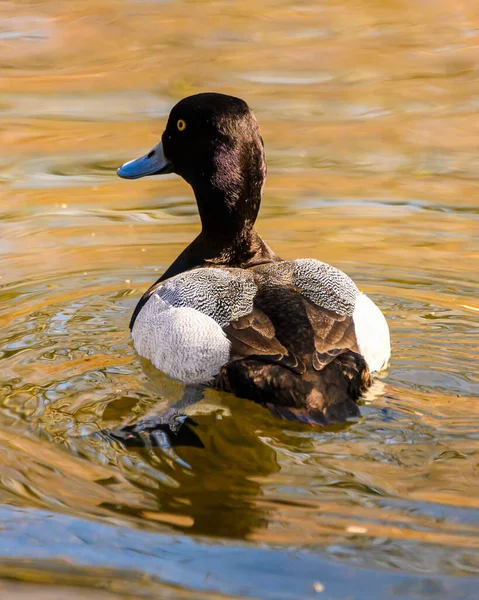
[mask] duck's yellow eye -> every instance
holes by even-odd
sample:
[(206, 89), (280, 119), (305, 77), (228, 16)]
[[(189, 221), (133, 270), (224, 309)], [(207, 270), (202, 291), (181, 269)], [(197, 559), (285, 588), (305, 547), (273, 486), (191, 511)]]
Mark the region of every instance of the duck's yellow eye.
[(177, 127), (179, 131), (183, 131), (186, 127), (186, 122), (183, 120), (181, 119), (177, 121)]

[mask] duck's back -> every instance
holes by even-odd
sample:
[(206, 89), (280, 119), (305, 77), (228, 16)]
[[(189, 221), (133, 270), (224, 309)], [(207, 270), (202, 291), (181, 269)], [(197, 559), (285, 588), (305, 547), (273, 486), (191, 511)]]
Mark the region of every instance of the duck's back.
[(133, 325), (132, 334), (136, 350), (156, 367), (170, 376), (186, 383), (211, 384), (263, 404), (282, 416), (321, 423), (339, 421), (359, 413), (355, 402), (371, 381), (370, 372), (385, 367), (389, 358), (389, 332), (384, 318), (379, 310), (356, 286), (348, 276), (333, 267), (312, 259), (267, 263), (250, 269), (210, 267), (190, 270), (158, 284), (140, 310)]

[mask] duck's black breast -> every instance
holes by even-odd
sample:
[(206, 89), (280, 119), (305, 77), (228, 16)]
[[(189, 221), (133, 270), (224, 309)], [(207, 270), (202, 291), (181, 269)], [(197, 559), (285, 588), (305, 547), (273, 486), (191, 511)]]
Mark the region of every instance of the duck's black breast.
[[(342, 421), (359, 413), (355, 402), (370, 380), (369, 370), (359, 353), (352, 316), (358, 289), (346, 275), (318, 261), (298, 261), (272, 263), (248, 269), (202, 268), (183, 273), (159, 285), (138, 315), (133, 331), (133, 339), (138, 352), (168, 374), (186, 382), (205, 382), (265, 405), (275, 413), (285, 417), (321, 423)], [(172, 348), (168, 358), (168, 343)]]

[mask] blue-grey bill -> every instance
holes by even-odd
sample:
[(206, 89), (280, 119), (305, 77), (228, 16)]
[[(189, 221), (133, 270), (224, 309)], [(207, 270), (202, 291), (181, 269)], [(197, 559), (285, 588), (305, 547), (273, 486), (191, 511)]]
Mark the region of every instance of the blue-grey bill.
[(147, 176), (170, 173), (172, 172), (172, 165), (165, 156), (163, 150), (162, 144), (161, 142), (156, 146), (146, 155), (128, 162), (123, 165), (117, 170), (117, 174), (121, 177), (127, 179), (135, 179)]

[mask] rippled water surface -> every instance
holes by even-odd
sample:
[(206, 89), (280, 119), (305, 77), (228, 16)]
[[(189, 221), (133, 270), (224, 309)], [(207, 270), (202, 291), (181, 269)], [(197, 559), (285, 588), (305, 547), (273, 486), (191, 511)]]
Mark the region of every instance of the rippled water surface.
[[(379, 598), (475, 599), (479, 581), (479, 455), (477, 247), (479, 182), (479, 6), (476, 1), (382, 0), (266, 1), (4, 0), (0, 12), (0, 595), (11, 598), (171, 598), (368, 599)], [(194, 411), (204, 449), (178, 448), (185, 465), (156, 450), (129, 450), (85, 434), (133, 421), (181, 397), (181, 385), (143, 369), (129, 340), (128, 321), (137, 299), (197, 233), (199, 221), (190, 188), (175, 176), (131, 182), (118, 180), (114, 167), (148, 149), (158, 140), (170, 107), (184, 95), (209, 89), (244, 96), (256, 113), (265, 139), (269, 173), (258, 229), (283, 258), (314, 257), (343, 268), (383, 308), (392, 329), (392, 363), (363, 402), (361, 419), (342, 427), (322, 429), (275, 419), (263, 408), (211, 390)]]

